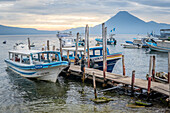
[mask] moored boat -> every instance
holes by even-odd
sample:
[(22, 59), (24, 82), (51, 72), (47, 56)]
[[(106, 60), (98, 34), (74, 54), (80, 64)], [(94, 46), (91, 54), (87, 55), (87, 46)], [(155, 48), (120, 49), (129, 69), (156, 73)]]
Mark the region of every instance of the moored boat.
[[(90, 67), (93, 68), (101, 70), (103, 70), (103, 54), (102, 56), (103, 47), (99, 46), (94, 46), (96, 47), (90, 47)], [(119, 53), (115, 53), (111, 54), (110, 55), (109, 50), (107, 47), (107, 72), (112, 72), (113, 69), (117, 61), (122, 58), (122, 54), (121, 52)], [(62, 50), (67, 52), (67, 55), (64, 55), (62, 56), (70, 60), (70, 62), (72, 62), (73, 63), (75, 59), (75, 48), (62, 48), (64, 49)], [(78, 58), (81, 59), (84, 51), (84, 48), (78, 48)], [(86, 58), (87, 60), (87, 57)]]
[(162, 40), (156, 40), (158, 41), (146, 42), (146, 43), (149, 47), (150, 49), (154, 51), (165, 52), (170, 52), (170, 41)]
[(60, 54), (60, 52), (53, 51), (49, 51), (31, 50), (12, 50), (10, 51), (9, 52), (9, 59), (6, 59), (5, 61), (7, 65), (7, 67), (11, 70), (24, 77), (29, 78), (34, 78), (39, 80), (43, 80), (52, 82), (56, 82), (58, 76), (61, 71), (67, 67), (68, 67), (68, 62), (66, 61), (62, 61)]

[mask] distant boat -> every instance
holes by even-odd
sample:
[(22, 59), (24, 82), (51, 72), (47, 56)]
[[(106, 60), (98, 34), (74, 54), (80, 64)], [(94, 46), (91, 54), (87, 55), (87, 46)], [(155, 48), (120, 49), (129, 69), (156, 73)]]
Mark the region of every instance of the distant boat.
[(49, 51), (31, 50), (12, 50), (10, 51), (9, 52), (9, 59), (6, 59), (5, 61), (9, 69), (22, 76), (28, 78), (34, 78), (39, 80), (43, 80), (52, 82), (56, 82), (58, 76), (60, 72), (64, 69), (68, 67), (68, 62), (66, 61), (62, 61), (61, 57), (60, 52), (53, 51)]
[(16, 43), (13, 47), (14, 50), (29, 50), (28, 45), (27, 45), (23, 43)]
[(35, 44), (33, 43), (29, 46), (31, 47), (35, 47)]
[(162, 40), (156, 40), (158, 41), (146, 42), (146, 43), (149, 47), (151, 51), (155, 51), (164, 52), (170, 52), (170, 41)]
[(3, 41), (3, 44), (6, 44), (6, 41)]
[[(115, 38), (113, 36), (116, 34), (111, 34), (109, 38), (107, 38), (107, 45), (116, 45), (117, 42)], [(94, 40), (96, 40), (98, 44), (102, 44), (103, 43), (103, 39), (101, 38), (97, 38)]]
[(142, 48), (142, 45), (138, 44), (135, 44), (131, 43), (133, 44), (129, 43), (122, 43), (121, 46), (123, 46), (125, 48), (135, 48), (139, 49)]

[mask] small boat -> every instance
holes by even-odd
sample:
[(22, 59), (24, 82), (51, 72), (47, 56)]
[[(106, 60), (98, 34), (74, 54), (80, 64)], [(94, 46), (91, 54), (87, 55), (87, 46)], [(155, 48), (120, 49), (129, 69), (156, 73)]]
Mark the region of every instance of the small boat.
[(56, 82), (58, 76), (60, 72), (64, 69), (68, 67), (68, 62), (66, 61), (62, 61), (61, 57), (60, 52), (53, 51), (49, 51), (31, 50), (12, 50), (10, 51), (9, 52), (9, 59), (6, 59), (5, 61), (7, 65), (8, 68), (18, 74), (24, 77), (29, 78), (34, 78), (39, 80), (43, 80), (52, 82)]
[(14, 50), (29, 50), (28, 45), (27, 45), (23, 43), (16, 43), (13, 47)]
[(6, 44), (6, 41), (3, 41), (3, 44)]
[(35, 44), (33, 43), (29, 46), (31, 47), (35, 47)]
[(121, 46), (123, 46), (125, 48), (135, 48), (139, 49), (142, 48), (142, 45), (138, 44), (130, 43), (122, 43)]
[[(116, 34), (111, 34), (109, 38), (107, 38), (107, 45), (116, 45), (117, 42), (115, 38), (113, 36)], [(97, 41), (97, 44), (102, 44), (103, 43), (103, 39), (99, 38), (94, 39)]]
[(146, 43), (149, 47), (151, 51), (155, 51), (164, 52), (170, 52), (170, 41), (162, 40), (158, 40), (156, 41), (152, 40), (152, 42), (146, 42)]
[[(103, 47), (99, 46), (93, 46), (95, 47), (91, 47), (89, 48), (90, 52), (90, 67), (93, 68), (101, 70), (103, 70), (103, 54), (102, 56)], [(117, 53), (110, 54), (109, 51), (108, 47), (107, 49), (107, 72), (112, 72), (113, 69), (117, 61), (122, 58), (122, 54), (121, 52)], [(64, 56), (67, 60), (68, 58), (70, 62), (73, 63), (75, 59), (75, 48), (62, 48), (64, 49), (62, 50), (67, 52), (67, 55), (63, 55), (63, 58)], [(78, 48), (78, 52), (79, 52), (77, 56), (78, 56), (78, 57), (80, 60), (82, 56), (84, 51), (84, 48)], [(86, 58), (87, 60), (87, 57)]]

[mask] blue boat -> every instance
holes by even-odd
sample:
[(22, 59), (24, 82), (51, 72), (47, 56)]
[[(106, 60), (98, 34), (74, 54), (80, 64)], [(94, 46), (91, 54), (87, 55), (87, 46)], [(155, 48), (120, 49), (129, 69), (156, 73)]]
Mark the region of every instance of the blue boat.
[(148, 42), (145, 43), (149, 46), (150, 50), (154, 51), (165, 52), (170, 52), (170, 41), (165, 41), (160, 40), (156, 41)]
[(9, 59), (6, 59), (5, 61), (7, 65), (8, 68), (18, 74), (24, 77), (29, 78), (34, 78), (39, 80), (43, 80), (52, 82), (56, 82), (58, 76), (60, 72), (64, 69), (68, 67), (68, 62), (66, 61), (62, 61), (61, 57), (60, 52), (53, 51), (49, 51), (31, 50), (11, 50), (13, 51), (9, 51)]
[[(103, 70), (103, 54), (102, 56), (103, 47), (99, 46), (94, 46), (96, 47), (92, 47), (88, 50), (90, 50), (90, 67), (93, 68), (101, 70)], [(108, 47), (107, 49), (107, 72), (112, 72), (113, 69), (117, 61), (122, 58), (122, 54), (121, 52), (117, 53), (110, 54), (109, 51)], [(62, 48), (64, 49), (62, 50), (67, 52), (67, 55), (63, 55), (63, 57), (69, 59), (70, 62), (73, 63), (74, 63), (75, 57), (75, 48)], [(78, 48), (78, 57), (80, 60), (82, 56), (84, 51), (84, 48)], [(87, 60), (87, 57), (86, 58)]]

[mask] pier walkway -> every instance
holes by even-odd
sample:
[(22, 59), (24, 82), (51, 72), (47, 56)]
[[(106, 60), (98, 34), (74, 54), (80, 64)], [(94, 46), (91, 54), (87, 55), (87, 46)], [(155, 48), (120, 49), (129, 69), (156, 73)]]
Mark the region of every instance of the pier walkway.
[[(128, 85), (131, 85), (132, 78), (128, 76), (125, 76), (117, 74), (106, 72), (106, 78), (108, 82), (106, 83), (111, 84), (112, 84), (116, 82), (116, 83), (120, 83)], [(169, 84), (167, 84), (155, 82), (152, 81), (151, 84), (151, 90), (157, 92), (162, 93), (160, 94), (164, 94), (168, 96), (169, 96)], [(89, 79), (93, 79), (93, 73), (96, 78), (96, 81), (101, 82), (103, 82), (104, 78), (103, 77), (103, 71), (97, 69), (89, 68), (85, 68), (85, 74), (89, 76), (86, 77)], [(134, 86), (142, 89), (146, 89), (147, 91), (148, 87), (148, 81), (146, 80), (141, 79), (137, 78), (135, 78)], [(69, 69), (69, 73), (77, 76), (82, 76), (81, 71), (81, 70), (80, 66), (76, 65), (71, 65)]]

